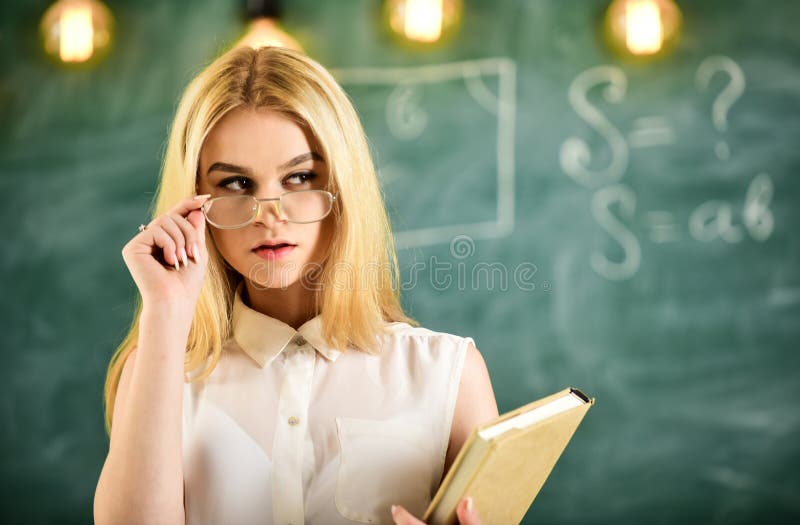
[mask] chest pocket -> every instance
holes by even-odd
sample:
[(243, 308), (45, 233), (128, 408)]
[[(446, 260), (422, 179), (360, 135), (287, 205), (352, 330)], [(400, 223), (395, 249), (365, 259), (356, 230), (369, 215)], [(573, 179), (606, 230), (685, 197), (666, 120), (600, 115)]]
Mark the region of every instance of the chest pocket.
[(419, 424), (400, 420), (378, 420), (342, 417), (336, 417), (341, 455), (335, 493), (335, 504), (338, 511), (345, 518), (358, 522), (380, 524), (393, 524), (390, 508), (392, 504), (400, 504), (417, 517), (423, 514), (431, 498), (430, 493), (438, 449), (433, 432), (428, 428)]

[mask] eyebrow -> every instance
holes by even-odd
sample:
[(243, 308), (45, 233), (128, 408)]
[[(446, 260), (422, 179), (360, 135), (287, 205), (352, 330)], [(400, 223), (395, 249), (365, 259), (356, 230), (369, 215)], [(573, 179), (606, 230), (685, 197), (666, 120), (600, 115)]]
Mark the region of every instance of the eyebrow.
[[(278, 170), (284, 171), (310, 160), (325, 162), (321, 155), (315, 152), (307, 152), (302, 154), (301, 154), (278, 166)], [(221, 171), (246, 175), (253, 177), (252, 171), (250, 168), (223, 162), (216, 162), (211, 165), (207, 171), (208, 174), (213, 171)]]

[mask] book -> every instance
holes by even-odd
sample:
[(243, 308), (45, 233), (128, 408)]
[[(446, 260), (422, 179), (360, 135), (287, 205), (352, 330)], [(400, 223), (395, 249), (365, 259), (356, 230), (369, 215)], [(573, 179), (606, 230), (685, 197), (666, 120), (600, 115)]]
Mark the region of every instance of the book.
[(519, 524), (529, 508), (588, 410), (596, 401), (575, 388), (568, 388), (503, 414), (494, 420), (476, 427), (462, 447), (421, 519), (431, 525), (449, 525), (458, 523), (456, 508), (461, 499), (470, 496), (482, 522), (489, 524)]

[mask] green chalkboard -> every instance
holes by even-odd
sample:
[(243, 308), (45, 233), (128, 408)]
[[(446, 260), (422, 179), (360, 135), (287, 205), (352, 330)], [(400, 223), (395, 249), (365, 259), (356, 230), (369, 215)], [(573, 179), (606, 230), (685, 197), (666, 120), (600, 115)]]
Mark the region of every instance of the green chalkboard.
[[(460, 31), (448, 44), (429, 50), (399, 48), (380, 25), (380, 1), (285, 1), (285, 25), (315, 59), (330, 68), (350, 94), (370, 138), (401, 258), (404, 305), (427, 328), (473, 337), (488, 364), (501, 413), (570, 385), (578, 387), (597, 400), (525, 518), (525, 523), (784, 523), (800, 518), (800, 418), (794, 402), (800, 392), (800, 241), (798, 217), (800, 158), (800, 5), (794, 0), (677, 2), (684, 14), (683, 37), (670, 57), (646, 63), (621, 62), (603, 47), (598, 26), (607, 1), (467, 1)], [(102, 420), (102, 387), (107, 361), (132, 320), (135, 289), (119, 252), (147, 215), (173, 110), (184, 84), (240, 32), (239, 2), (127, 0), (108, 2), (119, 22), (115, 47), (105, 62), (92, 70), (70, 71), (55, 67), (40, 53), (36, 25), (49, 2), (15, 0), (2, 7), (0, 71), (0, 176), (3, 288), (0, 304), (3, 336), (0, 521), (4, 523), (91, 523), (93, 492), (108, 447)]]

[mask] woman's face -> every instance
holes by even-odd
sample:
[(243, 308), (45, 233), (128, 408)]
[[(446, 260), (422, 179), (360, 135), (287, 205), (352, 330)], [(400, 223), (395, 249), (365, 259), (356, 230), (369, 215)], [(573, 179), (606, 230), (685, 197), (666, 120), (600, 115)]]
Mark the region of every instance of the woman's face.
[[(288, 191), (326, 188), (329, 175), (327, 166), (311, 134), (293, 121), (274, 111), (237, 109), (226, 114), (211, 130), (201, 150), (198, 175), (197, 194), (210, 194), (214, 197), (229, 195), (252, 195), (260, 199), (277, 197)], [(207, 226), (220, 253), (228, 263), (255, 286), (266, 288), (289, 287), (311, 270), (318, 271), (326, 256), (333, 230), (334, 212), (321, 221), (309, 223), (293, 223), (281, 220), (272, 202), (262, 202), (259, 217), (251, 224), (235, 229), (219, 229), (206, 222)], [(275, 258), (262, 251), (255, 251), (254, 247), (260, 243), (279, 239), (296, 245), (289, 253), (279, 258)]]

